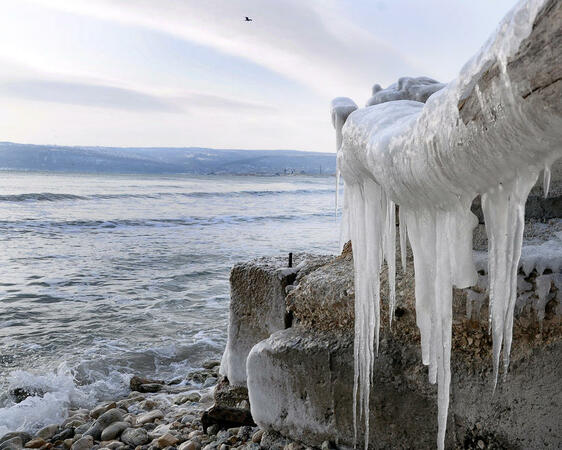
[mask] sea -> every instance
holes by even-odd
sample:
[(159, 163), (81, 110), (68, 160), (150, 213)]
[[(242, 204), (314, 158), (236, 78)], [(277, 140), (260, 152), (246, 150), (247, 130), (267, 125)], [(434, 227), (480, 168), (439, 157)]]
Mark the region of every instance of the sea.
[[(229, 271), (235, 263), (266, 255), (288, 255), (289, 251), (334, 254), (338, 251), (339, 228), (335, 215), (335, 178), (316, 176), (230, 176), (57, 174), (1, 171), (0, 176), (0, 434), (18, 430), (32, 431), (61, 419), (68, 407), (91, 407), (101, 401), (127, 394), (129, 378), (134, 375), (167, 380), (181, 379), (210, 359), (219, 359), (226, 343), (229, 303)], [(9, 392), (20, 387), (36, 393), (17, 405)]]

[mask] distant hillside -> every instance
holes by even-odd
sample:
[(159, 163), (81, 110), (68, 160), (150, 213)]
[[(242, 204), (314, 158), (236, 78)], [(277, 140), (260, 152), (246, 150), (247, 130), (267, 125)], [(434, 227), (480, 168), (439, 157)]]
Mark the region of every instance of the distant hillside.
[(7, 142), (0, 142), (0, 170), (12, 170), (101, 173), (178, 173), (201, 174), (276, 174), (293, 173), (316, 174), (335, 174), (336, 154), (295, 151), (291, 150), (253, 150), (193, 148), (136, 148), (102, 147), (72, 147), (19, 144)]

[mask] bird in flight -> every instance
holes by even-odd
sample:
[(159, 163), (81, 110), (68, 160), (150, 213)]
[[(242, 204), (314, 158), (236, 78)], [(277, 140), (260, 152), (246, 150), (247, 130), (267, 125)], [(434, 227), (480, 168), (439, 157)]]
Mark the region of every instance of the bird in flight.
[(253, 21), (253, 19), (252, 19), (247, 16), (245, 16), (245, 21), (248, 22)]

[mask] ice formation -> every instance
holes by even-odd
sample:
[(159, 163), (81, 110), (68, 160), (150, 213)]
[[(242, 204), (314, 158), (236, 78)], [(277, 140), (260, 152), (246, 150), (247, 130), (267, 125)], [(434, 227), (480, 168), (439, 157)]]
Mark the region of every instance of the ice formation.
[[(463, 288), (475, 285), (477, 278), (472, 252), (472, 232), (478, 221), (469, 209), (475, 196), (481, 194), (489, 243), (488, 271), (494, 370), (496, 380), (503, 348), (504, 371), (508, 368), (524, 220), (524, 208), (528, 193), (543, 169), (546, 194), (551, 163), (561, 156), (562, 122), (560, 115), (525, 100), (525, 95), (514, 95), (516, 85), (511, 81), (508, 64), (531, 33), (536, 17), (549, 0), (531, 0), (519, 4), (509, 13), (480, 52), (464, 66), (458, 77), (444, 88), (431, 80), (404, 78), (387, 90), (376, 87), (366, 108), (356, 109), (354, 101), (339, 97), (332, 104), (332, 117), (337, 136), (338, 168), (344, 180), (344, 231), (353, 243), (355, 276), (355, 341), (354, 418), (364, 419), (366, 449), (369, 435), (369, 393), (380, 328), (380, 271), (384, 259), (388, 264), (392, 293), (395, 262), (395, 205), (399, 205), (401, 257), (404, 262), (407, 237), (413, 250), (415, 274), (416, 320), (420, 330), (423, 363), (429, 366), (429, 381), (438, 384), (438, 449), (444, 448), (449, 398), (452, 312), (452, 286)], [(436, 92), (427, 99), (429, 89)]]

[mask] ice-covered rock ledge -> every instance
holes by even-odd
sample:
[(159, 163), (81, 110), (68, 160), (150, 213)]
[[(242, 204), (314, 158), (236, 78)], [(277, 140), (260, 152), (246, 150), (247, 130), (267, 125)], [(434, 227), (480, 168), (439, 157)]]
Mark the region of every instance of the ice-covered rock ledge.
[[(523, 256), (519, 273), (518, 307), (515, 316), (512, 362), (509, 377), (492, 396), (492, 343), (488, 328), (488, 303), (486, 297), (478, 309), (471, 304), (470, 292), (480, 287), (454, 291), (453, 304), (452, 376), (450, 413), (446, 440), (447, 448), (474, 448), (480, 440), (489, 448), (555, 448), (562, 439), (557, 410), (562, 399), (559, 362), (562, 357), (562, 329), (559, 308), (562, 290), (551, 280), (543, 317), (537, 307), (541, 293), (538, 280), (542, 277), (562, 274), (545, 267), (543, 261)], [(296, 289), (287, 295), (287, 304), (294, 317), (294, 326), (276, 333), (253, 348), (248, 359), (248, 384), (254, 419), (261, 427), (277, 431), (291, 438), (316, 446), (327, 440), (336, 443), (339, 449), (353, 446), (353, 373), (354, 296), (353, 256), (348, 246), (341, 256), (303, 277)], [(396, 303), (392, 330), (386, 321), (381, 323), (381, 344), (374, 370), (374, 383), (370, 392), (370, 448), (430, 448), (434, 446), (437, 423), (437, 390), (427, 382), (427, 370), (421, 362), (420, 335), (416, 322), (414, 270), (411, 252), (409, 252), (407, 270), (403, 273), (400, 263), (396, 281)], [(543, 234), (546, 240), (562, 230), (561, 219), (546, 225), (551, 232)], [(389, 293), (384, 287), (381, 292), (383, 314), (388, 315)], [(548, 255), (553, 266), (562, 262), (562, 241), (558, 240), (558, 256)], [(386, 287), (388, 272), (385, 267), (380, 277)], [(524, 267), (532, 269), (527, 276)], [(534, 227), (529, 224), (529, 235)]]
[(463, 67), (457, 78), (422, 102), (432, 85), (427, 79), (402, 79), (383, 95), (378, 87), (366, 108), (358, 109), (351, 99), (338, 98), (333, 101), (332, 118), (337, 133), (338, 166), (345, 183), (344, 215), (347, 233), (354, 245), (355, 297), (354, 390), (359, 412), (364, 417), (365, 447), (369, 445), (370, 387), (375, 359), (379, 352), (380, 315), (380, 272), (384, 261), (388, 264), (390, 310), (394, 311), (395, 245), (395, 205), (400, 205), (400, 223), (401, 249), (409, 241), (413, 249), (416, 281), (416, 322), (420, 330), (422, 362), (429, 367), (429, 382), (438, 384), (438, 448), (444, 447), (451, 383), (451, 365), (453, 286), (464, 288), (477, 284), (477, 276), (472, 253), (472, 235), (478, 221), (471, 211), (472, 201), (480, 194), (488, 239), (488, 271), (490, 302), (490, 327), (493, 339), (494, 388), (497, 382), (502, 357), (504, 375), (509, 367), (517, 293), (517, 276), (523, 232), (525, 202), (541, 170), (544, 174), (545, 195), (548, 191), (552, 163), (562, 156), (562, 34), (560, 30), (562, 3), (554, 0), (530, 0), (520, 2), (505, 18), (480, 52)]

